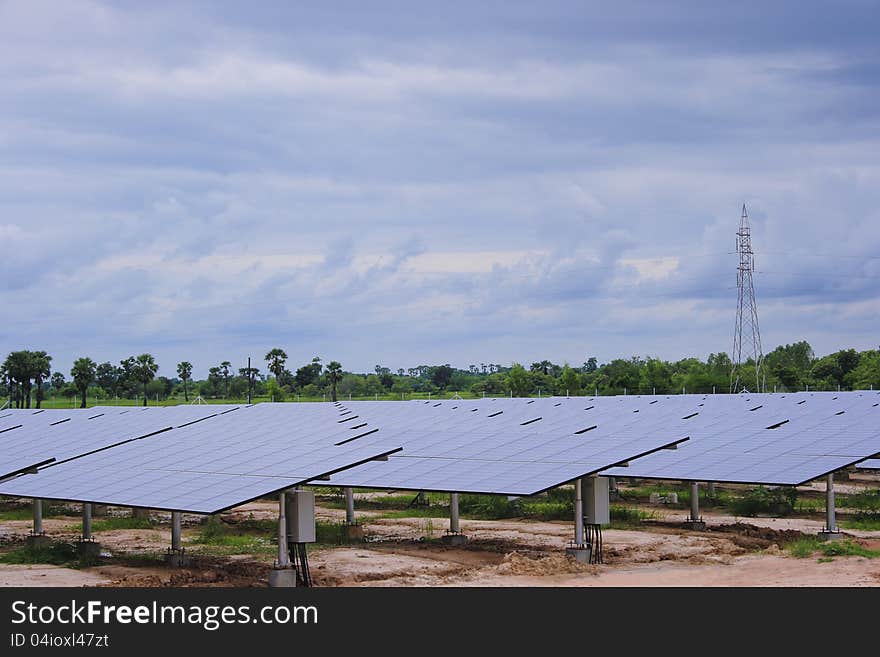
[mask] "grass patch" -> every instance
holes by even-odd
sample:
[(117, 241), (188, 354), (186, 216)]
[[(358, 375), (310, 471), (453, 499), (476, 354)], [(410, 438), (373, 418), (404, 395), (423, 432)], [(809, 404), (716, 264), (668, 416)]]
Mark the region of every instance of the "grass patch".
[(785, 545), (785, 549), (789, 552), (791, 556), (798, 558), (808, 558), (818, 551), (822, 542), (816, 537), (803, 537)]
[(862, 511), (880, 514), (880, 489), (875, 489), (840, 497), (838, 503), (839, 507), (852, 508)]
[(819, 563), (829, 563), (834, 561), (834, 557), (821, 557), (816, 561)]
[(132, 529), (150, 529), (155, 527), (156, 523), (148, 518), (141, 518), (129, 516), (109, 516), (105, 518), (93, 519), (92, 524), (92, 531), (95, 532)]
[(611, 526), (619, 526), (636, 524), (646, 520), (654, 519), (658, 516), (654, 510), (645, 510), (637, 508), (613, 505), (610, 509), (610, 514)]
[[(10, 521), (19, 520), (31, 520), (33, 517), (33, 508), (29, 505), (5, 505), (0, 508), (0, 520)], [(73, 515), (64, 505), (58, 504), (48, 504), (44, 502), (42, 510), (42, 518)]]
[(785, 549), (795, 558), (808, 558), (817, 552), (827, 558), (842, 556), (859, 556), (867, 558), (880, 558), (880, 550), (874, 550), (867, 548), (861, 544), (848, 539), (835, 541), (822, 541), (817, 537), (804, 537), (786, 544)]
[(860, 512), (851, 517), (842, 517), (839, 522), (845, 528), (869, 531), (876, 531), (880, 530), (880, 512)]
[(63, 542), (59, 542), (36, 548), (25, 546), (0, 554), (0, 563), (13, 564), (47, 564), (77, 568), (92, 565), (93, 561), (81, 557), (74, 544)]

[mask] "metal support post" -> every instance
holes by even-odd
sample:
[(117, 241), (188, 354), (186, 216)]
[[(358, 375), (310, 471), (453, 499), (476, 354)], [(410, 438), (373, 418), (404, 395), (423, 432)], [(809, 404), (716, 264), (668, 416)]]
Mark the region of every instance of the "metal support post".
[(459, 493), (450, 493), (450, 527), (447, 533), (443, 538), (443, 542), (453, 545), (460, 545), (465, 543), (467, 539), (462, 533), (460, 527), (459, 498)]
[(690, 481), (690, 512), (688, 520), (684, 524), (685, 528), (697, 531), (701, 531), (705, 530), (706, 526), (705, 522), (700, 518), (699, 503), (699, 483), (696, 481)]
[(579, 477), (575, 482), (575, 532), (574, 543), (575, 547), (580, 548), (584, 547), (584, 534), (583, 511), (582, 481)]

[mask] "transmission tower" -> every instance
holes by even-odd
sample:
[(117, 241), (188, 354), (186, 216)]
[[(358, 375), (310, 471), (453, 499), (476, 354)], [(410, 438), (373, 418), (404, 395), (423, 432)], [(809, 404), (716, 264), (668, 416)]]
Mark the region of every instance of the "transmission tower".
[(737, 238), (737, 252), (739, 256), (739, 263), (737, 274), (738, 299), (732, 356), (733, 366), (731, 374), (731, 393), (738, 393), (746, 390), (746, 383), (743, 377), (743, 367), (750, 359), (755, 365), (755, 392), (763, 392), (765, 380), (764, 363), (753, 280), (754, 264), (754, 253), (752, 249), (749, 218), (744, 203)]

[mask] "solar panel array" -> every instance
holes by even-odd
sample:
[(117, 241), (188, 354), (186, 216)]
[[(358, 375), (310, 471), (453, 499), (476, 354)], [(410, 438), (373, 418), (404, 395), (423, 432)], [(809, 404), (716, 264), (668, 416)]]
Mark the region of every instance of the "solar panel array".
[(799, 393), (786, 395), (710, 396), (704, 399), (681, 420), (688, 423), (691, 440), (680, 452), (656, 454), (632, 463), (626, 468), (613, 468), (602, 473), (608, 476), (784, 485), (798, 485), (866, 459), (880, 451), (880, 393), (872, 392), (852, 393)]
[[(637, 430), (634, 410), (647, 416), (663, 414), (646, 400), (630, 398), (623, 414), (619, 404), (612, 402), (593, 404), (583, 399), (546, 399), (542, 400), (504, 399), (474, 401), (391, 404), (387, 402), (348, 402), (343, 406), (357, 418), (362, 436), (356, 440), (365, 445), (402, 444), (405, 448), (386, 463), (372, 463), (347, 470), (332, 478), (332, 485), (342, 486), (503, 494), (510, 495), (531, 495), (608, 467), (687, 440), (687, 434), (677, 429), (659, 429), (648, 437)], [(378, 431), (366, 433), (370, 427), (377, 427)]]
[(0, 421), (8, 420), (8, 424), (0, 424), (0, 479), (49, 462), (60, 462), (135, 439), (150, 435), (236, 408), (228, 405), (185, 405), (170, 407), (96, 407), (88, 409), (31, 411), (27, 410), (16, 410)]
[(35, 475), (20, 476), (0, 484), (0, 494), (212, 513), (306, 482), (319, 485), (530, 495), (589, 474), (744, 483), (799, 484), (880, 453), (880, 393), (803, 393), (780, 395), (699, 395), (467, 400), (422, 402), (351, 402), (332, 404), (263, 404), (251, 407), (186, 406), (163, 409), (95, 409), (34, 414), (21, 410), (0, 415), (0, 473), (55, 459)]
[(347, 435), (336, 422), (335, 414), (329, 405), (300, 405), (296, 414), (273, 412), (273, 405), (260, 405), (215, 415), (139, 440), (132, 440), (40, 470), (37, 475), (26, 475), (0, 484), (0, 494), (120, 505), (201, 513), (214, 513), (372, 459), (384, 457), (401, 448), (396, 446), (333, 445)]

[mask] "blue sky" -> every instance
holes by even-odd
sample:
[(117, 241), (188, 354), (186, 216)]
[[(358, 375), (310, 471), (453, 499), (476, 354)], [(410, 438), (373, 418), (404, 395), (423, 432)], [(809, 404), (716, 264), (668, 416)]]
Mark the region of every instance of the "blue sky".
[(694, 3), (464, 3), (0, 2), (0, 349), (45, 348), (63, 372), (81, 354), (103, 361), (151, 351), (167, 376), (181, 359), (191, 360), (199, 376), (223, 359), (241, 365), (280, 345), (297, 365), (319, 355), (355, 370), (446, 362), (458, 365), (549, 359), (578, 365), (588, 357), (651, 355), (672, 359), (730, 349), (735, 307), (735, 231), (743, 201), (751, 212), (758, 269), (756, 284), (765, 347), (806, 338), (821, 353), (845, 347), (876, 348), (880, 262), (880, 7), (877, 2)]

